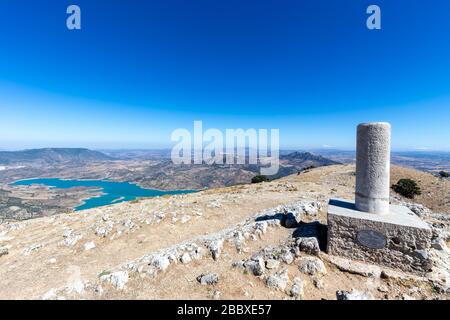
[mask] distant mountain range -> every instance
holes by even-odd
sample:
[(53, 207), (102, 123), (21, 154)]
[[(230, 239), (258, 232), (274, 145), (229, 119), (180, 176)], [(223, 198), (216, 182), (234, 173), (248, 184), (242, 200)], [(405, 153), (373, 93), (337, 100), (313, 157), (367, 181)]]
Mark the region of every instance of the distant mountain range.
[(316, 165), (320, 166), (338, 164), (339, 162), (329, 159), (317, 154), (314, 154), (310, 152), (302, 152), (297, 151), (281, 156), (280, 155), (280, 160), (284, 160), (288, 161), (292, 163), (301, 163), (310, 162), (312, 166)]
[(105, 161), (114, 159), (113, 158), (103, 153), (83, 148), (46, 148), (42, 149), (32, 149), (20, 151), (0, 151), (0, 164), (15, 164), (35, 162), (42, 162), (47, 164), (69, 162)]
[[(173, 163), (167, 150), (146, 150), (132, 152), (122, 151), (104, 153), (87, 149), (77, 148), (47, 148), (19, 151), (0, 152), (0, 165), (9, 166), (2, 171), (0, 182), (6, 183), (21, 179), (40, 177), (55, 177), (77, 179), (109, 179), (117, 181), (125, 181), (137, 183), (143, 187), (166, 190), (214, 188), (239, 184), (249, 183), (254, 176), (259, 175), (262, 164), (203, 164), (199, 165), (189, 164), (178, 165)], [(281, 154), (278, 174), (268, 177), (274, 179), (297, 173), (309, 168), (338, 164), (339, 162), (308, 152), (291, 152)]]

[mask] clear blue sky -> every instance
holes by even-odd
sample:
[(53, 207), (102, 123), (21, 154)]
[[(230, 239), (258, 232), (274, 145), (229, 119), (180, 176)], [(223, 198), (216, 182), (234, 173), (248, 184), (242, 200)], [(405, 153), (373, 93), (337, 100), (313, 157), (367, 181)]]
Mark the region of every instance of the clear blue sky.
[[(171, 147), (170, 134), (176, 128), (192, 128), (194, 120), (203, 120), (205, 128), (279, 128), (282, 148), (312, 148), (326, 146), (353, 148), (357, 123), (371, 121), (388, 121), (393, 124), (393, 149), (450, 149), (450, 0), (398, 0), (291, 0), (188, 0), (38, 0), (1, 0), (0, 12), (0, 149), (53, 146), (116, 147)], [(82, 31), (69, 31), (66, 27), (66, 7), (71, 4), (80, 5), (82, 12)], [(377, 3), (382, 9), (382, 31), (369, 31), (366, 27), (366, 7)]]

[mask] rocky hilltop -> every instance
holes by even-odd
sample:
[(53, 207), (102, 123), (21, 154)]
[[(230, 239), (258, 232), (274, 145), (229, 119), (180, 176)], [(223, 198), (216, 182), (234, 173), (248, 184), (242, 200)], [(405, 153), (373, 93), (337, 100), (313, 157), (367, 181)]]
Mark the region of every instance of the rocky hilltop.
[(370, 265), (330, 256), (326, 254), (326, 211), (329, 198), (353, 199), (355, 177), (353, 165), (333, 165), (309, 170), (266, 183), (250, 184), (207, 190), (194, 194), (155, 198), (125, 203), (68, 214), (62, 214), (19, 222), (4, 222), (0, 224), (0, 299), (267, 299), (449, 299), (450, 271), (448, 243), (450, 239), (450, 206), (448, 202), (450, 182), (425, 173), (393, 166), (391, 175), (393, 181), (399, 177), (416, 179), (424, 192), (413, 203), (392, 192), (391, 197), (392, 203), (403, 203), (433, 227), (433, 248), (428, 252), (433, 262), (432, 272), (424, 274), (407, 274), (376, 265)]

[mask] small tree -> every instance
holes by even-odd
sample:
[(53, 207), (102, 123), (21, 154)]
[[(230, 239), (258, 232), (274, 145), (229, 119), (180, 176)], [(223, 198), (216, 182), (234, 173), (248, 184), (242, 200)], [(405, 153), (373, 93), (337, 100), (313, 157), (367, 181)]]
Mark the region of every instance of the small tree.
[(407, 198), (412, 199), (417, 195), (420, 195), (421, 193), (420, 187), (417, 185), (416, 181), (415, 181), (411, 179), (401, 179), (396, 183), (398, 184), (393, 185), (392, 188), (394, 191)]
[(440, 171), (439, 174), (440, 177), (444, 178), (448, 178), (450, 175), (449, 173), (444, 171)]
[(253, 177), (251, 181), (253, 183), (257, 183), (266, 182), (270, 181), (268, 177), (263, 175), (258, 175), (254, 177)]

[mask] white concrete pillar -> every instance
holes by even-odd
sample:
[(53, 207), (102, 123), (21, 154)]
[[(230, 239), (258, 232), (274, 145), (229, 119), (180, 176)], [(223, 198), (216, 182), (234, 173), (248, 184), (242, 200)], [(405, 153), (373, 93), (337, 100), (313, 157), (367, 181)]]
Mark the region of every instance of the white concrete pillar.
[(358, 125), (357, 132), (356, 165), (356, 179), (355, 204), (357, 210), (370, 213), (383, 214), (389, 213), (390, 170), (390, 155), (391, 133), (391, 127), (389, 123), (381, 122), (375, 123), (365, 123)]

